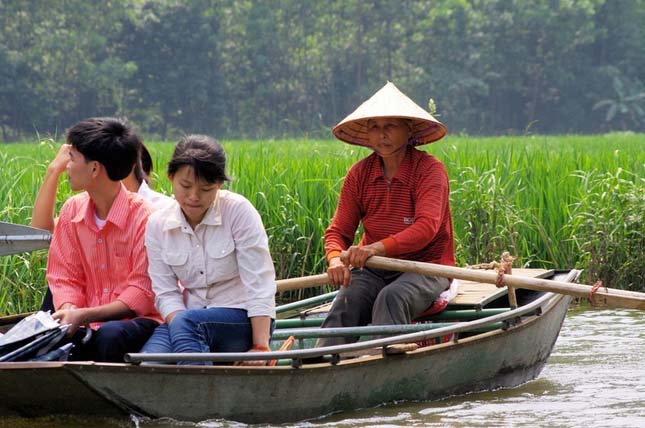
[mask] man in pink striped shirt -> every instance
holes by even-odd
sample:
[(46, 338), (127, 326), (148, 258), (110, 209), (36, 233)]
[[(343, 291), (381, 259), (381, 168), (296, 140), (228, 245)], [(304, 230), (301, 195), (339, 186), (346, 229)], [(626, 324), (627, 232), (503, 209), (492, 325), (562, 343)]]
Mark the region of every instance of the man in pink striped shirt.
[(141, 141), (132, 129), (119, 120), (111, 118), (91, 118), (74, 125), (68, 132), (67, 141), (71, 146), (67, 171), (71, 189), (84, 192), (72, 197), (63, 205), (54, 231), (49, 253), (46, 277), (53, 296), (54, 307), (58, 310), (52, 315), (63, 324), (70, 324), (70, 335), (82, 326), (89, 326), (95, 331), (89, 343), (73, 351), (73, 359), (115, 362), (122, 362), (124, 353), (139, 351), (161, 319), (154, 308), (154, 298), (147, 270), (148, 265), (144, 242), (145, 228), (151, 209), (138, 195), (127, 191), (121, 182), (132, 170), (141, 146)]

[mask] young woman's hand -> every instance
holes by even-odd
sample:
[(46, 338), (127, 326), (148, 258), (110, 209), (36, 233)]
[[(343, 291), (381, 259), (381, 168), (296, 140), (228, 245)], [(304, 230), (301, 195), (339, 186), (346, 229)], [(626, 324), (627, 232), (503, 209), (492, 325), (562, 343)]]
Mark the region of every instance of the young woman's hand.
[[(239, 361), (234, 364), (237, 366), (266, 366), (269, 362), (269, 360), (246, 360), (244, 361)], [(259, 347), (255, 346), (246, 352), (251, 353), (269, 352), (270, 350), (269, 346), (263, 347)]]

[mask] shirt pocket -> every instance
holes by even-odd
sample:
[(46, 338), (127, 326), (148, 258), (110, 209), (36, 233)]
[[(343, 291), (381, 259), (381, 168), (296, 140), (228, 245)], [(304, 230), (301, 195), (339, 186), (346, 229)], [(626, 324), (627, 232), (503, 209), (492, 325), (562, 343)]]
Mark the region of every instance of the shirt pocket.
[(206, 244), (208, 279), (210, 283), (228, 280), (239, 276), (235, 248), (235, 244), (232, 238), (228, 237), (213, 237)]
[(166, 248), (162, 254), (162, 259), (165, 264), (168, 265), (178, 279), (180, 281), (184, 284), (190, 283), (191, 277), (191, 272), (190, 265), (188, 262), (189, 256), (188, 251)]

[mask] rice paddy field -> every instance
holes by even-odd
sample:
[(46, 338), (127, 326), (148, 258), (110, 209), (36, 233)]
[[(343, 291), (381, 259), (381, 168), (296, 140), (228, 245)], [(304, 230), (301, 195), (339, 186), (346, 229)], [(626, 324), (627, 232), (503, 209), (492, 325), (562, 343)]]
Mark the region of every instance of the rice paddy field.
[[(645, 292), (645, 134), (615, 133), (595, 136), (517, 136), (482, 138), (452, 136), (423, 148), (446, 164), (451, 181), (451, 200), (457, 261), (460, 266), (498, 260), (503, 250), (517, 256), (515, 267), (579, 268), (584, 270), (582, 281), (589, 284), (600, 278), (609, 287)], [(369, 154), (369, 150), (329, 140), (269, 140), (265, 141), (222, 141), (228, 157), (228, 172), (233, 179), (228, 188), (247, 197), (260, 212), (267, 230), (278, 279), (321, 273), (325, 269), (323, 234), (333, 215), (345, 172), (355, 162)], [(0, 220), (29, 225), (34, 199), (49, 161), (56, 154), (59, 142), (47, 141), (0, 145)], [(0, 316), (37, 309), (45, 289), (46, 250), (0, 258)], [(147, 142), (155, 163), (152, 187), (170, 195), (170, 185), (163, 172), (173, 150), (174, 143)], [(71, 194), (67, 183), (61, 180), (57, 207)], [(285, 301), (304, 297), (300, 291), (280, 297)]]

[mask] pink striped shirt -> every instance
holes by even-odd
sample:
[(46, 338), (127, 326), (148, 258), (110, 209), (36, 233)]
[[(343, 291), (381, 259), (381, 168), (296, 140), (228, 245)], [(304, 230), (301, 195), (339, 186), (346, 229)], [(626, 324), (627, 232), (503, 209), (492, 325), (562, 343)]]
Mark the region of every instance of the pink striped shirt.
[[(152, 210), (141, 197), (128, 191), (121, 184), (121, 189), (115, 199), (106, 219), (105, 226), (99, 231), (95, 222), (95, 206), (86, 191), (67, 200), (63, 206), (53, 234), (49, 255), (46, 276), (53, 298), (55, 308), (59, 308), (65, 303), (71, 303), (79, 307), (95, 307), (111, 303), (118, 300), (128, 306), (136, 315), (162, 321), (154, 307), (154, 295), (151, 288), (151, 282), (147, 272), (148, 262), (144, 244), (145, 230), (148, 217)], [(95, 322), (92, 327), (101, 325)]]

